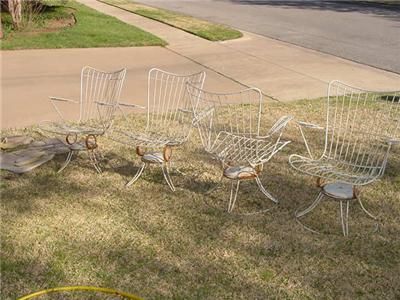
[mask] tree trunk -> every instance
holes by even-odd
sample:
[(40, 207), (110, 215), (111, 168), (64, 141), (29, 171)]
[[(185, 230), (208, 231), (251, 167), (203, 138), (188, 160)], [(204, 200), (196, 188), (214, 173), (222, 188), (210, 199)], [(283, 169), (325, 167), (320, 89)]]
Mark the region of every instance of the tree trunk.
[(0, 16), (0, 39), (3, 39), (3, 31), (1, 19), (1, 14)]
[(16, 30), (20, 29), (22, 20), (22, 1), (24, 0), (8, 0), (8, 4), (10, 15), (11, 15), (14, 29)]

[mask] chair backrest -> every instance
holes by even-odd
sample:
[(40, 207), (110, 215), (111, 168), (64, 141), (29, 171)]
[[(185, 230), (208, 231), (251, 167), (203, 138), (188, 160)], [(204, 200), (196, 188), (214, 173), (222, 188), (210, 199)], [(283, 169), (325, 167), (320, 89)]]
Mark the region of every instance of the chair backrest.
[(339, 161), (349, 166), (353, 172), (367, 172), (369, 176), (373, 176), (382, 175), (387, 161), (387, 155), (390, 147), (387, 141), (393, 138), (399, 137), (400, 123), (400, 92), (372, 92), (352, 87), (338, 81), (333, 81), (329, 84), (326, 115), (326, 131), (325, 148), (323, 157)]
[(198, 127), (199, 133), (203, 146), (206, 151), (210, 151), (218, 136), (223, 132), (245, 137), (256, 137), (260, 135), (260, 128), (262, 108), (262, 95), (259, 89), (251, 88), (234, 93), (225, 94), (208, 92), (197, 88), (187, 83), (187, 89), (193, 105), (194, 123)]
[(122, 69), (115, 72), (109, 72), (101, 71), (87, 66), (82, 69), (81, 76), (80, 116), (79, 122), (90, 122), (106, 129), (111, 126), (118, 101), (120, 96), (126, 73), (126, 69)]
[(188, 137), (192, 126), (192, 110), (191, 103), (186, 90), (186, 83), (188, 82), (199, 88), (202, 88), (205, 80), (206, 74), (204, 71), (188, 75), (180, 75), (153, 68), (149, 71), (148, 80), (148, 101), (147, 106), (148, 110), (147, 123), (147, 131), (152, 133), (170, 137), (173, 139), (184, 141)]

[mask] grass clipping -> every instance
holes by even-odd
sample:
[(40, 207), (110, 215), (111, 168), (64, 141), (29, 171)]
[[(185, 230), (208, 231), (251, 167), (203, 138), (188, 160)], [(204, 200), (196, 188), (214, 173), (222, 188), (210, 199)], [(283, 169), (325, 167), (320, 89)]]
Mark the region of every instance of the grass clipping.
[(185, 31), (211, 41), (222, 41), (234, 39), (242, 37), (242, 33), (239, 31), (224, 25), (214, 23), (199, 19), (186, 15), (163, 9), (156, 8), (140, 4), (133, 3), (126, 0), (100, 0), (100, 1), (123, 9), (142, 16), (161, 22)]

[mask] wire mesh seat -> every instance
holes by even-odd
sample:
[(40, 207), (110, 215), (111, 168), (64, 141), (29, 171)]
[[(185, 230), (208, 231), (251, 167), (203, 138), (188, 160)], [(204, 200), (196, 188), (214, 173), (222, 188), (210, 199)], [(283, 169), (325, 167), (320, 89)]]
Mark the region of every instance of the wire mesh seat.
[(252, 88), (235, 93), (225, 94), (213, 93), (202, 90), (188, 83), (187, 88), (193, 104), (194, 118), (194, 124), (197, 128), (205, 151), (220, 162), (222, 167), (222, 177), (231, 180), (231, 190), (228, 208), (229, 214), (234, 209), (239, 189), (240, 183), (245, 180), (255, 180), (261, 192), (269, 199), (278, 204), (279, 201), (264, 188), (259, 177), (265, 164), (278, 152), (290, 142), (281, 140), (282, 132), (292, 117), (286, 116), (280, 118), (263, 136), (261, 132), (262, 98), (260, 90)]
[(159, 165), (163, 171), (163, 175), (170, 189), (175, 192), (175, 187), (171, 179), (169, 172), (172, 154), (172, 148), (180, 146), (187, 141), (191, 130), (193, 117), (192, 112), (192, 106), (185, 87), (186, 81), (202, 89), (206, 76), (205, 72), (200, 72), (188, 75), (183, 75), (175, 74), (154, 68), (149, 71), (148, 80), (148, 98), (146, 107), (134, 104), (120, 103), (119, 107), (123, 112), (123, 108), (142, 109), (147, 111), (147, 118), (146, 127), (143, 131), (133, 127), (127, 128), (114, 128), (110, 136), (111, 139), (136, 149), (136, 154), (141, 158), (141, 164), (137, 172), (127, 184), (129, 186), (136, 182), (140, 177), (146, 167), (152, 164)]
[[(70, 162), (74, 154), (80, 151), (86, 150), (91, 161), (97, 172), (101, 173), (101, 168), (99, 164), (99, 157), (101, 155), (98, 149), (97, 137), (105, 134), (105, 132), (111, 128), (124, 81), (126, 73), (126, 68), (115, 72), (109, 72), (101, 71), (91, 67), (85, 66), (81, 72), (81, 82), (80, 101), (57, 97), (50, 97), (51, 102), (60, 118), (58, 122), (45, 121), (38, 125), (41, 130), (52, 134), (64, 136), (67, 143), (71, 150), (68, 154), (65, 162), (58, 172), (64, 170)], [(75, 122), (65, 119), (62, 109), (57, 105), (62, 104), (74, 105), (79, 112), (79, 119)]]
[(354, 185), (364, 185), (372, 182), (378, 179), (381, 175), (382, 168), (374, 166), (370, 167), (366, 166), (357, 166), (332, 159), (326, 158), (315, 160), (298, 155), (292, 155), (290, 158), (290, 162), (293, 168), (311, 176), (316, 176), (331, 181), (339, 181)]
[(40, 124), (40, 128), (48, 132), (61, 135), (76, 134), (89, 135), (87, 134), (102, 135), (104, 132), (104, 128), (97, 128), (94, 126), (85, 126), (77, 124), (62, 124), (64, 123), (49, 122), (45, 121)]
[[(358, 89), (337, 81), (332, 81), (329, 85), (326, 106), (326, 126), (322, 127), (311, 123), (297, 122), (309, 156), (304, 156), (295, 154), (290, 156), (289, 161), (290, 165), (298, 171), (317, 178), (317, 183), (321, 190), (316, 200), (305, 210), (296, 212), (296, 217), (301, 224), (299, 218), (303, 217), (309, 213), (325, 198), (338, 200), (340, 204), (340, 211), (343, 235), (348, 236), (348, 217), (350, 200), (357, 199), (362, 209), (367, 215), (376, 220), (376, 217), (366, 210), (361, 201), (359, 191), (357, 187), (366, 185), (374, 182), (383, 176), (391, 148), (399, 142), (400, 117), (399, 92), (374, 92)], [(312, 129), (325, 130), (325, 139), (323, 153), (318, 159), (314, 157), (306, 137), (305, 128)]]

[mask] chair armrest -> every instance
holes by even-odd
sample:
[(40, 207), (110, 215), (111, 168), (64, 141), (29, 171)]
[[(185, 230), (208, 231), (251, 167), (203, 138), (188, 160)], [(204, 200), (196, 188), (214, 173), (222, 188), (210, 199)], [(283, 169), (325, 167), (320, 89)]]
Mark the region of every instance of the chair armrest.
[(193, 114), (193, 111), (189, 109), (178, 108), (179, 111), (185, 113)]
[(63, 116), (62, 114), (62, 110), (58, 107), (57, 102), (71, 103), (75, 104), (79, 104), (80, 102), (76, 100), (65, 98), (59, 97), (49, 96), (50, 102), (53, 106), (57, 113), (61, 119), (62, 121), (66, 121)]
[(387, 142), (390, 146), (395, 145), (395, 146), (400, 145), (400, 139), (392, 138), (390, 138), (386, 140), (386, 144)]
[(257, 139), (267, 139), (271, 137), (271, 135), (262, 136), (258, 135), (254, 137)]
[(283, 116), (277, 120), (269, 130), (267, 134), (268, 135), (263, 136), (261, 135), (257, 135), (256, 138), (261, 139), (267, 139), (277, 133), (281, 133), (282, 135), (282, 132), (293, 118), (292, 116)]
[(71, 99), (59, 97), (49, 96), (51, 97), (49, 97), (51, 101), (69, 102), (74, 103), (79, 103), (79, 101)]
[(97, 105), (104, 106), (114, 107), (118, 105), (119, 104), (112, 104), (99, 101), (94, 101)]
[(316, 124), (300, 121), (294, 121), (300, 126), (306, 128), (322, 130), (325, 129), (325, 128)]
[(306, 122), (302, 121), (295, 121), (298, 126), (299, 129), (304, 142), (305, 146), (310, 158), (314, 158), (312, 154), (306, 137), (303, 131), (303, 128), (313, 129), (320, 130), (324, 130), (325, 128), (316, 124)]
[(136, 104), (127, 103), (119, 102), (118, 101), (118, 106), (123, 107), (131, 108), (135, 108), (146, 109), (147, 107)]

